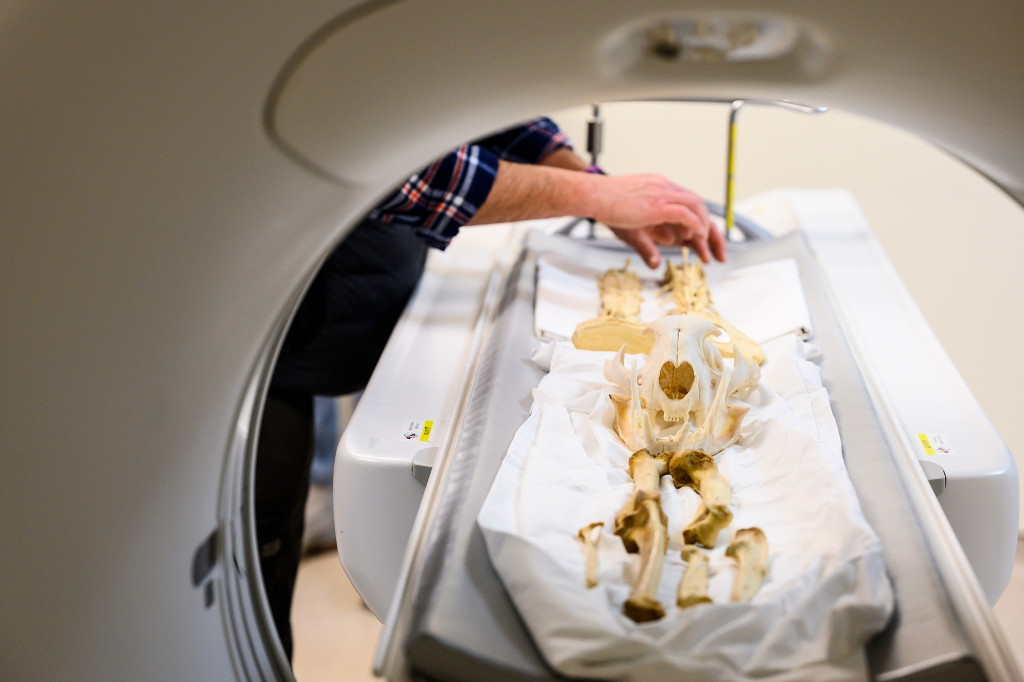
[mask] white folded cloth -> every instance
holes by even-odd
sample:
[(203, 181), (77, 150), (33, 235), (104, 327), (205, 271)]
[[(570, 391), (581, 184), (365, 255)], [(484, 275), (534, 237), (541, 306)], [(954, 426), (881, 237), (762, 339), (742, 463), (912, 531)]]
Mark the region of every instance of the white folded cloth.
[[(627, 554), (613, 531), (613, 519), (633, 488), (626, 467), (630, 453), (612, 433), (613, 411), (607, 396), (613, 386), (604, 379), (602, 366), (611, 353), (577, 350), (569, 342), (547, 343), (533, 357), (550, 370), (534, 391), (533, 412), (514, 437), (478, 518), (492, 562), (545, 660), (561, 674), (597, 679), (658, 681), (688, 679), (856, 680), (868, 676), (862, 645), (888, 622), (894, 604), (879, 540), (864, 519), (844, 466), (838, 432), (815, 358), (816, 348), (792, 334), (762, 344), (768, 357), (762, 369), (762, 382), (745, 401), (752, 407), (745, 420), (740, 441), (716, 457), (720, 471), (732, 487), (734, 520), (710, 554), (709, 593), (715, 603), (675, 608), (675, 593), (684, 565), (680, 557), (681, 533), (697, 510), (698, 496), (690, 488), (675, 489), (668, 476), (662, 479), (663, 508), (667, 516), (670, 542), (658, 595), (667, 612), (662, 620), (637, 625), (621, 613), (639, 557)], [(770, 548), (770, 567), (766, 581), (750, 603), (728, 603), (734, 568), (724, 552), (735, 530), (751, 526), (763, 528)], [(576, 531), (595, 521), (604, 521), (598, 548), (601, 581), (596, 588), (584, 588), (584, 558)]]
[[(723, 318), (760, 343), (792, 333), (808, 339), (812, 332), (811, 321), (796, 263), (791, 259), (782, 259), (731, 271), (717, 278), (709, 280), (714, 305)], [(570, 339), (577, 324), (598, 315), (600, 304), (595, 280), (601, 271), (575, 261), (563, 254), (551, 252), (540, 256), (538, 263), (538, 278), (535, 308), (535, 334), (542, 339)], [(643, 290), (642, 321), (652, 321), (670, 312), (671, 306), (666, 299), (658, 298), (659, 286), (654, 274), (639, 273)]]

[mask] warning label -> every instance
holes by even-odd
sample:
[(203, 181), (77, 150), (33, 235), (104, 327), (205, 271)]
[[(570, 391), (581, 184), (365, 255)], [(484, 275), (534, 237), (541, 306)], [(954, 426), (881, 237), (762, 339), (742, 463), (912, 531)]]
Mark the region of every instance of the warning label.
[(405, 440), (412, 440), (417, 439), (422, 442), (429, 442), (431, 437), (434, 421), (432, 420), (421, 421), (423, 422), (416, 421), (410, 422), (404, 434)]
[(918, 433), (917, 437), (925, 453), (930, 456), (945, 455), (952, 455), (956, 454), (954, 449), (947, 435), (940, 433)]

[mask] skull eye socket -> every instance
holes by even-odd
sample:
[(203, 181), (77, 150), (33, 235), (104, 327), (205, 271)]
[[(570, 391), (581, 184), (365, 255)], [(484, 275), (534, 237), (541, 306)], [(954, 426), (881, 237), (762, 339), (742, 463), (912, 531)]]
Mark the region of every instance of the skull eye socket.
[(695, 373), (693, 368), (687, 361), (676, 367), (671, 362), (665, 362), (660, 369), (659, 378), (659, 385), (666, 396), (674, 401), (684, 398), (690, 390), (695, 380)]

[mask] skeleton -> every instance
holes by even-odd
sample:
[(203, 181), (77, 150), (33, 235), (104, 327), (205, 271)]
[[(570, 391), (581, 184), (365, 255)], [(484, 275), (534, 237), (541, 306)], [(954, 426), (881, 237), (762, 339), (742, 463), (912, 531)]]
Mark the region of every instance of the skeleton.
[(598, 583), (598, 569), (597, 544), (599, 537), (597, 530), (604, 526), (604, 522), (595, 522), (585, 526), (579, 530), (577, 536), (583, 545), (586, 565), (585, 572), (585, 586), (589, 588), (595, 587)]
[(661, 295), (668, 298), (673, 304), (675, 314), (694, 314), (703, 317), (725, 332), (729, 338), (729, 342), (714, 340), (723, 356), (735, 358), (739, 353), (748, 361), (761, 365), (765, 360), (765, 354), (758, 344), (745, 334), (722, 318), (713, 305), (704, 270), (699, 261), (689, 262), (689, 251), (685, 246), (682, 250), (682, 264), (678, 267), (668, 261), (662, 284)]
[(712, 602), (707, 593), (709, 559), (704, 551), (692, 545), (685, 545), (681, 552), (681, 557), (687, 564), (677, 590), (677, 606), (684, 608), (700, 603)]
[[(662, 475), (670, 472), (677, 487), (689, 486), (702, 496), (701, 510), (684, 533), (684, 542), (714, 547), (719, 532), (731, 522), (731, 492), (710, 455), (719, 452), (738, 438), (739, 425), (748, 408), (727, 405), (735, 369), (726, 366), (717, 348), (706, 340), (718, 331), (710, 322), (695, 316), (672, 316), (654, 322), (655, 342), (641, 371), (634, 360), (626, 371), (624, 349), (605, 364), (605, 377), (628, 390), (628, 395), (612, 394), (610, 398), (615, 408), (615, 430), (620, 439), (634, 451), (628, 467), (637, 488), (616, 519), (616, 533), (621, 537), (628, 551), (641, 554), (640, 571), (623, 611), (636, 622), (660, 618), (665, 613), (655, 596), (668, 535), (660, 505), (659, 482)], [(738, 386), (745, 387), (751, 383), (751, 365), (738, 363)]]
[(760, 587), (766, 575), (768, 566), (768, 545), (763, 531), (755, 526), (737, 531), (733, 540), (726, 550), (726, 555), (735, 559), (737, 563), (737, 571), (732, 590), (730, 600), (734, 602), (745, 602), (750, 600)]
[[(639, 282), (625, 269), (606, 272), (601, 282), (603, 316), (579, 326), (573, 340), (581, 348), (580, 339), (594, 341), (598, 349), (607, 349), (607, 343), (618, 342), (618, 352), (604, 364), (604, 376), (622, 392), (609, 395), (615, 411), (614, 430), (631, 452), (629, 471), (636, 488), (615, 519), (615, 530), (628, 552), (640, 555), (639, 570), (622, 612), (637, 623), (663, 618), (665, 611), (656, 596), (667, 546), (667, 521), (661, 507), (660, 476), (670, 474), (676, 487), (690, 486), (702, 499), (696, 515), (683, 532), (683, 559), (688, 563), (676, 595), (680, 608), (707, 601), (708, 556), (695, 545), (714, 548), (720, 533), (732, 522), (731, 488), (719, 472), (713, 457), (738, 439), (740, 425), (750, 407), (729, 404), (730, 398), (743, 396), (759, 384), (762, 349), (722, 320), (713, 307), (700, 263), (689, 264), (685, 249), (681, 268), (669, 264), (664, 290), (680, 313), (658, 319), (637, 335), (638, 324), (611, 311), (639, 310), (638, 299), (628, 298), (624, 291), (639, 291)], [(767, 547), (760, 529), (747, 529), (738, 533), (726, 552), (740, 565), (732, 600), (747, 599), (759, 588), (767, 567)], [(647, 353), (642, 367), (633, 359), (627, 367), (625, 353)], [(719, 337), (724, 327), (733, 345), (727, 347)], [(580, 531), (580, 538), (587, 545), (584, 534), (592, 525)], [(592, 570), (588, 552), (588, 586)]]
[[(626, 343), (628, 353), (648, 353), (654, 340), (645, 330), (639, 319), (642, 290), (639, 279), (629, 268), (629, 258), (622, 269), (610, 269), (598, 277), (598, 286), (601, 303), (600, 316), (578, 324), (571, 339), (577, 348), (588, 350), (616, 350)], [(741, 354), (746, 363), (762, 364), (765, 359), (764, 351), (748, 336), (722, 318), (713, 305), (704, 270), (699, 261), (690, 262), (689, 251), (685, 246), (682, 250), (682, 261), (679, 267), (668, 261), (662, 283), (661, 295), (673, 304), (673, 314), (695, 314), (711, 322), (720, 329), (712, 340), (724, 357), (736, 359)], [(718, 338), (724, 330), (729, 340)]]
[(659, 485), (661, 476), (667, 472), (668, 464), (667, 457), (654, 455), (642, 449), (635, 452), (629, 459), (629, 470), (635, 484), (634, 492), (615, 518), (615, 532), (622, 540), (627, 552), (640, 554), (640, 568), (631, 592), (623, 607), (623, 613), (635, 622), (645, 622), (659, 619), (664, 616), (664, 609), (657, 599), (656, 594), (663, 566), (667, 542), (667, 519), (662, 511)]

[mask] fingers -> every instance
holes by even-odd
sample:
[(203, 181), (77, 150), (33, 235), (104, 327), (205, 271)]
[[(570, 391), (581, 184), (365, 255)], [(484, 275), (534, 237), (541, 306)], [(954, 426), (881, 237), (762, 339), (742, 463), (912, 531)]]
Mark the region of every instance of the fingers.
[(707, 239), (700, 239), (698, 240), (693, 240), (690, 245), (695, 251), (702, 262), (706, 264), (710, 262), (711, 256)]
[(680, 246), (689, 246), (704, 263), (709, 263), (712, 257), (721, 262), (725, 262), (726, 257), (727, 243), (723, 234), (715, 225), (710, 223), (705, 238), (696, 238), (688, 235), (687, 231), (676, 225), (663, 224), (646, 228), (634, 229), (611, 228), (614, 234), (622, 241), (634, 249), (651, 269), (657, 268), (661, 261), (659, 245)]
[(663, 224), (650, 228), (650, 232), (652, 239), (656, 244), (670, 246), (680, 246), (687, 240), (673, 225)]
[(726, 256), (727, 242), (722, 232), (718, 229), (716, 225), (712, 223), (709, 230), (708, 237), (708, 242), (711, 248), (711, 252), (719, 262), (725, 262)]
[(705, 241), (710, 221), (701, 218), (699, 212), (687, 206), (679, 205), (672, 205), (665, 207), (658, 217), (656, 234), (665, 240), (659, 243), (672, 246), (679, 246), (691, 240), (696, 241)]
[(686, 208), (694, 215), (694, 219), (696, 223), (706, 225), (710, 223), (710, 216), (704, 201), (700, 196), (691, 191), (676, 185), (677, 190), (672, 195), (672, 202)]
[(696, 222), (697, 218), (691, 214), (693, 219), (684, 224), (660, 224), (647, 229), (653, 241), (657, 244), (668, 246), (687, 246), (694, 250), (704, 263), (709, 263), (712, 255), (719, 260), (724, 259), (724, 248), (725, 244), (713, 223), (704, 223)]
[(705, 264), (713, 259), (724, 262), (727, 243), (724, 237), (711, 220), (705, 203), (697, 194), (658, 175), (634, 175), (615, 178), (603, 176), (604, 185), (599, 195), (601, 201), (594, 217), (613, 228), (619, 239), (633, 247), (649, 267), (656, 268), (661, 260), (658, 245), (675, 246), (689, 246)]
[(725, 263), (727, 246), (727, 242), (723, 234), (711, 219), (703, 201), (698, 198), (699, 208), (696, 212), (687, 207), (681, 207), (677, 214), (679, 219), (678, 223), (660, 225), (653, 229), (652, 236), (657, 244), (676, 246), (688, 246), (694, 250), (703, 263), (709, 263), (712, 258)]
[(661, 257), (658, 247), (648, 230), (640, 229), (633, 229), (611, 228), (614, 234), (622, 241), (633, 248), (641, 257), (649, 268), (654, 269), (660, 265)]

